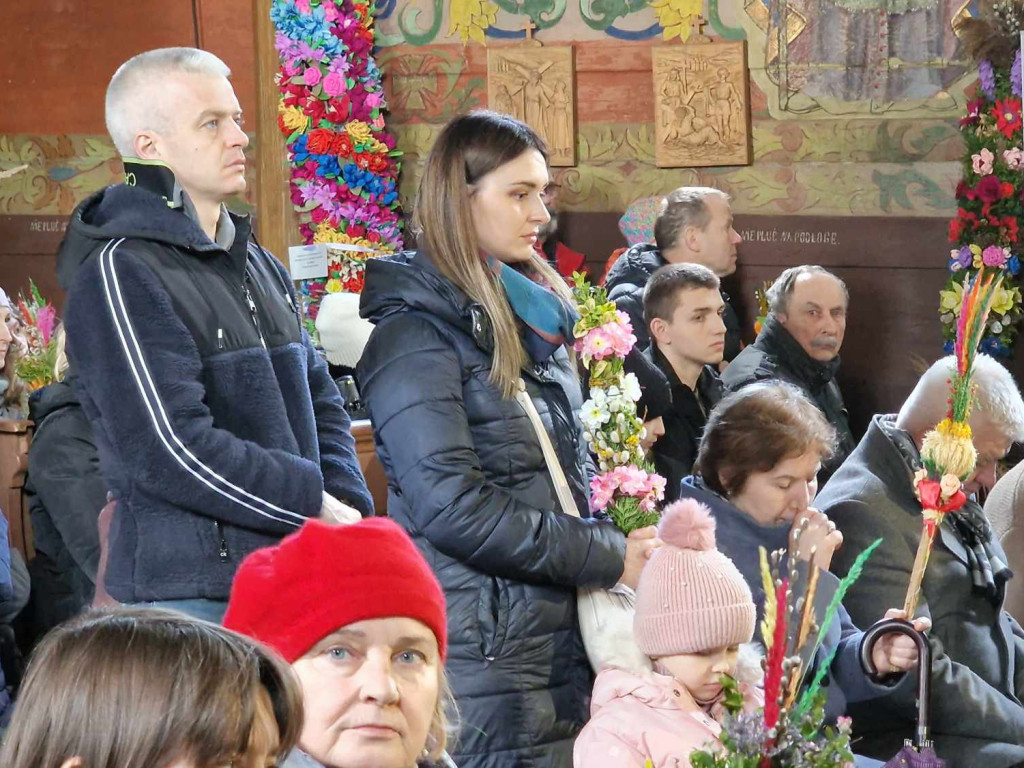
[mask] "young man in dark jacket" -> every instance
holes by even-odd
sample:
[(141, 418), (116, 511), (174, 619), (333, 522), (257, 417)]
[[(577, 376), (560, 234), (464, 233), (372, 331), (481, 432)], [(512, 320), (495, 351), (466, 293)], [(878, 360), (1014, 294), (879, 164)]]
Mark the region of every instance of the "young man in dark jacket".
[(723, 316), (726, 307), (719, 290), (719, 279), (712, 271), (698, 264), (669, 264), (656, 271), (647, 285), (643, 298), (645, 321), (653, 341), (644, 354), (661, 369), (671, 386), (671, 406), (663, 413), (664, 435), (654, 444), (652, 451), (656, 469), (666, 480), (666, 502), (678, 499), (682, 480), (691, 473), (708, 414), (722, 396), (723, 389), (716, 367), (722, 361), (726, 332)]
[(126, 184), (105, 189), (83, 202), (74, 213), (59, 256), (58, 273), (69, 293), (65, 312), (69, 357), (78, 374), (80, 402), (92, 423), (105, 479), (117, 503), (111, 524), (104, 587), (121, 602), (163, 602), (215, 620), (222, 613), (236, 567), (249, 552), (277, 541), (312, 516), (354, 520), (373, 511), (338, 390), (301, 326), (293, 288), (284, 266), (250, 239), (250, 220), (228, 213), (223, 202), (244, 191), (246, 137), (227, 68), (217, 57), (194, 48), (152, 50), (128, 61), (113, 76), (106, 96), (106, 122), (126, 168)]
[(848, 422), (848, 414), (835, 376), (840, 365), (839, 352), (844, 338), (849, 297), (845, 284), (840, 278), (818, 266), (800, 266), (786, 269), (768, 291), (769, 314), (755, 343), (744, 349), (723, 374), (723, 383), (728, 391), (735, 391), (755, 381), (779, 379), (796, 385), (813, 401), (836, 430), (838, 443), (832, 458), (824, 464), (818, 477), (820, 485), (825, 482), (857, 445)]
[[(643, 301), (644, 288), (653, 273), (665, 264), (690, 263), (703, 265), (722, 278), (735, 272), (737, 263), (737, 246), (743, 241), (733, 227), (733, 218), (728, 195), (717, 189), (701, 187), (682, 187), (669, 194), (654, 225), (655, 244), (638, 244), (623, 253), (609, 271), (606, 282), (609, 298), (615, 302), (618, 308), (629, 315), (640, 348), (646, 348), (650, 343), (649, 329), (644, 322)], [(740, 321), (726, 294), (721, 292), (725, 308), (723, 317), (726, 327), (725, 362), (733, 360), (742, 348)]]

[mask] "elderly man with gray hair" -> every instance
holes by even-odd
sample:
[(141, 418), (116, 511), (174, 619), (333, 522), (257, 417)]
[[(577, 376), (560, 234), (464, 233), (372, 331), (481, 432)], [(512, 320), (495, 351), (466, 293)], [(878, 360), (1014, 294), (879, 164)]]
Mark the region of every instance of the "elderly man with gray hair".
[(223, 614), (236, 567), (249, 552), (275, 543), (313, 516), (353, 521), (373, 510), (338, 389), (303, 329), (292, 281), (280, 262), (253, 240), (249, 218), (230, 213), (224, 203), (245, 191), (246, 136), (226, 65), (213, 54), (193, 48), (165, 48), (138, 54), (113, 74), (106, 95), (106, 124), (125, 167), (125, 183), (99, 191), (75, 209), (58, 257), (58, 276), (68, 293), (65, 315), (69, 357), (78, 374), (77, 392), (94, 431), (104, 477), (116, 503), (110, 524), (104, 584), (107, 592), (121, 602), (159, 603), (215, 621)]
[(756, 341), (742, 351), (722, 375), (723, 383), (728, 390), (735, 391), (755, 381), (782, 380), (799, 387), (815, 404), (837, 431), (837, 447), (831, 458), (824, 464), (818, 477), (822, 483), (839, 467), (856, 445), (836, 376), (840, 363), (839, 352), (844, 338), (849, 298), (845, 283), (838, 277), (819, 266), (805, 265), (786, 269), (768, 290), (769, 314)]
[[(970, 499), (960, 511), (947, 514), (939, 530), (923, 581), (918, 614), (932, 619), (932, 726), (937, 752), (951, 768), (1007, 768), (1024, 764), (1024, 630), (1003, 610), (1006, 581), (1012, 576), (1003, 550), (973, 494), (994, 484), (996, 465), (1015, 441), (1024, 440), (1024, 403), (1010, 373), (992, 358), (980, 354), (974, 367), (975, 399), (970, 424), (978, 457), (975, 471), (963, 486)], [(956, 371), (955, 357), (941, 358), (924, 374), (897, 415), (876, 415), (862, 441), (817, 497), (815, 505), (837, 525), (845, 540), (831, 566), (838, 576), (848, 571), (857, 555), (881, 537), (882, 541), (863, 573), (842, 602), (862, 629), (877, 618), (879, 606), (903, 604), (922, 531), (922, 507), (915, 495), (914, 474), (921, 465), (920, 450), (924, 436), (948, 414), (949, 380)], [(895, 695), (863, 707), (850, 707), (860, 753), (882, 758), (892, 756), (913, 733), (916, 717), (915, 701)]]
[[(646, 284), (655, 271), (666, 264), (691, 263), (707, 267), (720, 278), (733, 274), (737, 264), (737, 246), (742, 240), (734, 228), (729, 196), (723, 191), (707, 187), (680, 187), (666, 197), (654, 226), (655, 244), (642, 243), (632, 246), (618, 258), (609, 271), (605, 284), (610, 299), (630, 317), (639, 350), (646, 348), (651, 343), (650, 332), (644, 321), (643, 297)], [(726, 326), (724, 361), (732, 361), (742, 348), (740, 322), (725, 293), (721, 292), (725, 305), (723, 320)]]

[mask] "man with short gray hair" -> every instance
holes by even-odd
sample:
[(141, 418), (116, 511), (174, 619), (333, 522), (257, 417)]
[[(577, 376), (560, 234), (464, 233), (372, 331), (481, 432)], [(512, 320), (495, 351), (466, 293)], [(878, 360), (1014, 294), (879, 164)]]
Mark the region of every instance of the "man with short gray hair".
[[(649, 331), (644, 321), (643, 296), (645, 285), (657, 269), (669, 263), (692, 263), (706, 266), (720, 278), (734, 273), (737, 265), (737, 245), (743, 241), (733, 226), (733, 218), (728, 195), (720, 190), (708, 187), (680, 187), (666, 197), (654, 226), (655, 243), (633, 245), (615, 261), (608, 274), (605, 285), (610, 299), (629, 316), (639, 348), (646, 348), (651, 342)], [(728, 296), (722, 292), (725, 309), (726, 338), (724, 361), (732, 361), (741, 349), (741, 327), (737, 314), (730, 304)]]
[(835, 453), (823, 466), (819, 479), (823, 483), (857, 445), (849, 425), (847, 412), (835, 376), (840, 364), (839, 353), (844, 337), (849, 296), (845, 285), (841, 279), (819, 266), (805, 265), (786, 269), (768, 290), (769, 313), (755, 342), (743, 350), (723, 374), (723, 383), (728, 390), (735, 391), (755, 381), (780, 379), (798, 386), (814, 402), (837, 431), (838, 444)]
[(190, 48), (165, 48), (139, 54), (122, 65), (111, 78), (106, 99), (106, 123), (124, 164), (126, 183), (101, 190), (76, 208), (58, 257), (58, 275), (68, 295), (65, 313), (69, 357), (78, 375), (76, 390), (93, 427), (104, 477), (116, 503), (110, 527), (103, 587), (119, 602), (158, 603), (215, 621), (222, 615), (236, 567), (249, 552), (272, 544), (313, 516), (352, 521), (373, 511), (339, 392), (304, 330), (291, 279), (281, 263), (251, 239), (250, 219), (230, 213), (224, 203), (245, 190), (246, 136), (226, 65), (212, 53)]
[[(1009, 371), (992, 358), (979, 354), (974, 365), (974, 405), (969, 421), (978, 458), (975, 470), (962, 486), (969, 499), (963, 508), (946, 515), (936, 536), (922, 585), (917, 615), (931, 618), (929, 638), (932, 650), (931, 727), (937, 753), (952, 767), (1007, 768), (1024, 765), (1024, 630), (1004, 609), (1006, 580), (1013, 578), (1003, 550), (974, 495), (995, 483), (995, 468), (1014, 442), (1024, 440), (1024, 402)], [(876, 415), (859, 445), (820, 493), (814, 502), (840, 529), (845, 541), (832, 560), (832, 570), (841, 576), (849, 570), (857, 556), (878, 539), (882, 542), (842, 602), (857, 625), (865, 629), (879, 616), (879, 606), (903, 604), (923, 529), (922, 506), (915, 493), (915, 475), (922, 465), (920, 452), (924, 436), (948, 415), (949, 380), (956, 372), (956, 359), (950, 355), (934, 363), (920, 379), (898, 414)], [(859, 752), (881, 759), (890, 758), (915, 731), (917, 711), (914, 695), (901, 691), (866, 705), (850, 705)]]

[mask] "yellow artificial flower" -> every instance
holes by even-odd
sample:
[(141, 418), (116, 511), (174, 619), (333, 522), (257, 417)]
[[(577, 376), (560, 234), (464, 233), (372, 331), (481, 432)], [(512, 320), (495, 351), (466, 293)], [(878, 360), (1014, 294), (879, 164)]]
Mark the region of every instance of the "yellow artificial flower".
[(325, 291), (328, 293), (336, 293), (341, 292), (343, 286), (340, 280), (336, 278), (332, 278), (326, 282), (325, 287)]
[(367, 124), (361, 121), (355, 120), (350, 122), (346, 125), (346, 129), (353, 143), (362, 144), (366, 144), (370, 142), (372, 138), (371, 129)]
[(663, 36), (666, 41), (679, 37), (683, 43), (687, 41), (691, 33), (691, 24), (695, 17), (699, 16), (703, 10), (703, 0), (654, 0), (648, 4), (656, 11), (659, 23), (663, 29)]
[(1022, 297), (1019, 288), (1015, 287), (1011, 289), (1007, 289), (1004, 282), (995, 292), (995, 294), (991, 311), (999, 315), (1004, 315), (1013, 309), (1017, 304), (1021, 303)]
[(304, 114), (302, 110), (298, 106), (285, 107), (283, 101), (279, 101), (279, 112), (282, 117), (282, 122), (288, 130), (293, 132), (299, 130), (304, 133), (308, 130), (310, 123), (310, 118)]
[(959, 317), (963, 300), (963, 283), (953, 282), (950, 290), (940, 291), (940, 312), (945, 313), (951, 313), (955, 317)]
[(936, 426), (936, 431), (947, 436), (959, 439), (972, 440), (972, 431), (969, 424), (965, 422), (953, 421), (947, 417)]
[(488, 0), (451, 0), (449, 8), (450, 23), (448, 33), (449, 37), (457, 33), (464, 44), (471, 39), (481, 44), (485, 43), (485, 30), (496, 23), (498, 6)]
[(360, 245), (375, 250), (382, 250), (380, 245), (375, 245), (363, 238), (354, 238), (341, 231), (335, 229), (327, 222), (321, 222), (316, 228), (313, 239), (313, 243), (338, 243)]

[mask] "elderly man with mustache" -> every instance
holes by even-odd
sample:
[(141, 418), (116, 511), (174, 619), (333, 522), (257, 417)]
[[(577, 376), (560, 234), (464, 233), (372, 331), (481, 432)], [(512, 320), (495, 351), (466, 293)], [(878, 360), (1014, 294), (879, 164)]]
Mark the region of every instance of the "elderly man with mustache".
[(786, 269), (768, 291), (769, 314), (755, 343), (743, 350), (724, 372), (722, 382), (728, 390), (735, 391), (755, 381), (779, 379), (797, 385), (817, 406), (837, 431), (838, 444), (834, 456), (822, 466), (818, 479), (822, 485), (842, 463), (857, 444), (849, 425), (847, 412), (835, 376), (840, 364), (839, 352), (845, 333), (849, 295), (845, 284), (841, 279), (819, 266), (804, 265)]

